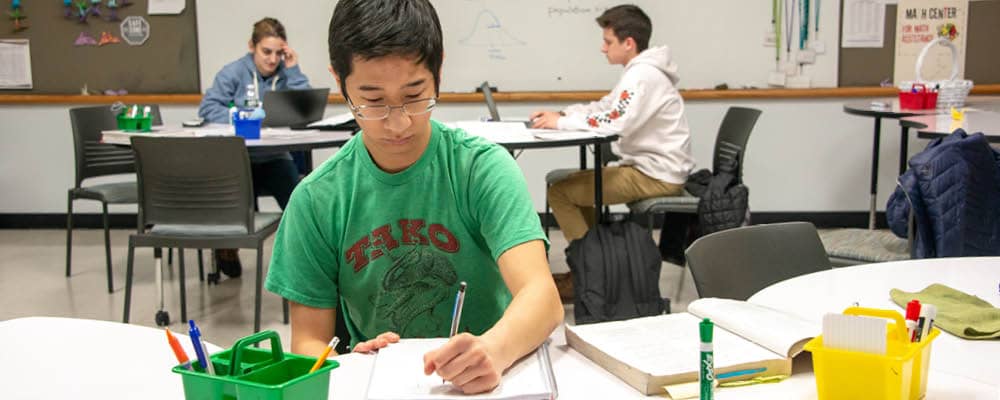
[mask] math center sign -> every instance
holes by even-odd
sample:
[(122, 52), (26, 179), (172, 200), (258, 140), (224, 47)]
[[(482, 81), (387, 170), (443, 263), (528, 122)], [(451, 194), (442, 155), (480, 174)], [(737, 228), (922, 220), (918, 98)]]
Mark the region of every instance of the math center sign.
[[(940, 37), (947, 38), (954, 46), (957, 52), (955, 56), (958, 73), (955, 79), (962, 79), (964, 75), (965, 54), (968, 32), (968, 0), (899, 0), (897, 12), (894, 81), (898, 84), (905, 81), (912, 81), (916, 79), (916, 64), (920, 53), (928, 43)], [(948, 80), (951, 76), (953, 65), (953, 55), (949, 48), (939, 45), (931, 48), (924, 60), (920, 75), (926, 81)]]
[(149, 38), (150, 32), (150, 25), (142, 16), (127, 16), (122, 22), (120, 26), (121, 36), (129, 45), (136, 46), (141, 45)]

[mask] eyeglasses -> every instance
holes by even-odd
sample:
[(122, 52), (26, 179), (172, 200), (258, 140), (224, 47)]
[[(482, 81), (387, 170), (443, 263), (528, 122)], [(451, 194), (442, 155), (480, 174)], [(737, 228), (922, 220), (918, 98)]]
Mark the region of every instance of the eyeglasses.
[(352, 101), (348, 98), (348, 105), (351, 110), (355, 112), (357, 118), (364, 120), (379, 120), (386, 119), (390, 114), (393, 109), (400, 109), (406, 116), (418, 116), (429, 112), (434, 109), (436, 102), (436, 98), (424, 98), (406, 102), (399, 106), (381, 105), (361, 105), (355, 106)]

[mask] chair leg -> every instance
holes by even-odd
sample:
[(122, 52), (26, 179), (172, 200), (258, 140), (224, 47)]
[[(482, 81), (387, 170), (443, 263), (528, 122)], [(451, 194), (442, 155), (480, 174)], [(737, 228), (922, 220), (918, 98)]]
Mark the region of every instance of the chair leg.
[(283, 313), (283, 324), (288, 325), (290, 321), (290, 316), (289, 303), (287, 299), (283, 297), (282, 301)]
[(113, 278), (111, 253), (110, 244), (110, 227), (109, 220), (108, 205), (106, 202), (102, 202), (103, 212), (103, 224), (105, 245), (107, 284), (108, 292), (113, 294)]
[(256, 283), (255, 288), (254, 333), (260, 332), (261, 316), (261, 305), (262, 283), (262, 263), (263, 247), (262, 243), (259, 243), (256, 250), (257, 251), (256, 258)]
[(134, 250), (134, 243), (133, 238), (129, 237), (128, 249), (127, 264), (125, 282), (125, 295), (123, 315), (123, 323), (129, 323), (130, 306), (132, 286), (133, 274)]
[(686, 266), (681, 266), (682, 270), (682, 273), (679, 280), (675, 294), (675, 299), (679, 300), (683, 289), (686, 276), (690, 268)]
[(180, 292), (181, 316), (181, 321), (187, 321), (186, 298), (185, 268), (183, 248), (177, 248), (178, 259), (179, 281)]
[(205, 277), (204, 273), (203, 254), (202, 249), (198, 249), (197, 252), (198, 261), (199, 273), (199, 280), (204, 283)]
[(172, 266), (173, 264), (173, 248), (168, 248), (167, 263), (168, 266)]
[(73, 219), (73, 195), (71, 190), (68, 194), (67, 223), (66, 250), (66, 269), (65, 273), (66, 277), (71, 276), (71, 257), (72, 241)]
[(545, 201), (544, 206), (545, 204), (545, 211), (543, 215), (543, 220), (542, 222), (546, 238), (549, 238), (550, 230), (550, 224), (551, 214), (549, 205), (548, 201), (547, 192), (548, 186), (546, 189)]

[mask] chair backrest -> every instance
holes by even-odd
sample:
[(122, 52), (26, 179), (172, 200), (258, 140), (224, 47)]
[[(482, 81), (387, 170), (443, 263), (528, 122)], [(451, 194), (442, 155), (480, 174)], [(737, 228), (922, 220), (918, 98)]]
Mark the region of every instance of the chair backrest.
[[(69, 110), (74, 142), (75, 170), (75, 187), (80, 187), (83, 180), (92, 177), (135, 172), (133, 151), (129, 148), (101, 143), (101, 131), (117, 129), (116, 116), (107, 105), (73, 108)], [(158, 106), (152, 104), (151, 111), (154, 126), (162, 124)]]
[(686, 251), (686, 256), (699, 296), (745, 300), (757, 292), (777, 282), (802, 275), (831, 268), (827, 255), (814, 226), (807, 222), (791, 222), (787, 223), (748, 226), (718, 232), (699, 238)]
[(155, 224), (169, 224), (199, 226), (227, 226), (245, 229), (247, 233), (253, 233), (253, 191), (249, 158), (243, 137), (176, 138), (133, 136), (131, 141), (136, 157), (140, 230)]
[(727, 111), (722, 122), (716, 139), (713, 156), (713, 172), (719, 171), (720, 167), (734, 161), (737, 168), (735, 172), (738, 180), (742, 181), (742, 169), (749, 137), (762, 111), (756, 109), (740, 107), (730, 107)]

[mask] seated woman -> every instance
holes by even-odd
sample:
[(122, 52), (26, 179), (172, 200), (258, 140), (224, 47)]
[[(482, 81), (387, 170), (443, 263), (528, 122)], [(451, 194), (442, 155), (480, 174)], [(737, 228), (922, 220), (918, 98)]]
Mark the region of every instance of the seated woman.
[[(258, 98), (262, 98), (264, 92), (271, 90), (309, 89), (308, 79), (299, 69), (297, 53), (288, 45), (285, 29), (277, 19), (267, 17), (255, 23), (249, 45), (249, 53), (223, 67), (217, 74), (211, 87), (206, 91), (198, 111), (199, 116), (209, 122), (218, 123), (228, 123), (230, 104), (243, 105), (247, 97), (247, 85), (256, 86)], [(254, 189), (263, 189), (275, 197), (280, 207), (284, 209), (292, 192), (299, 180), (300, 173), (289, 152), (269, 154), (250, 154)], [(221, 250), (216, 252), (216, 261), (221, 271), (232, 278), (241, 275), (241, 267), (236, 250)]]

